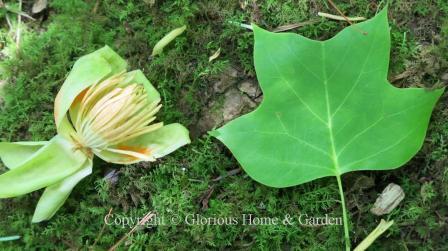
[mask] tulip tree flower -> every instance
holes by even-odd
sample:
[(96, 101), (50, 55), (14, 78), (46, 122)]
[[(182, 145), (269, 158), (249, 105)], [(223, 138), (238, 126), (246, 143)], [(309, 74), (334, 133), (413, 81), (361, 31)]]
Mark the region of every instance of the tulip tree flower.
[(37, 205), (32, 222), (38, 222), (50, 219), (63, 204), (76, 184), (92, 172), (92, 160), (95, 155), (107, 162), (121, 164), (130, 164), (142, 161), (153, 161), (170, 153), (190, 142), (188, 130), (178, 123), (165, 125), (161, 122), (155, 123), (155, 116), (161, 107), (159, 94), (140, 70), (126, 72), (127, 63), (117, 54), (107, 46), (77, 60), (55, 99), (54, 113), (57, 135), (48, 141), (36, 142), (0, 142), (0, 158), (9, 170), (0, 176), (0, 198), (9, 198), (19, 196), (42, 188), (46, 188)]

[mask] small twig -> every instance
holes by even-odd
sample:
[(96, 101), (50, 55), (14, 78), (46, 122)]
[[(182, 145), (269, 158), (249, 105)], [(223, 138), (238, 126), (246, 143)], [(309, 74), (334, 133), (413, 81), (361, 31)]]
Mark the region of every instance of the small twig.
[(26, 13), (22, 11), (17, 11), (13, 9), (7, 7), (9, 6), (6, 5), (0, 0), (0, 8), (4, 8), (9, 12), (19, 15), (20, 15), (34, 21), (37, 20)]
[[(332, 0), (328, 0), (328, 1), (337, 12), (351, 25), (353, 25), (353, 24), (334, 3)], [(360, 31), (363, 35), (366, 35), (369, 34), (358, 27), (354, 25), (354, 27)]]
[(237, 168), (227, 172), (227, 174), (223, 175), (220, 176), (212, 180), (214, 182), (216, 182), (222, 180), (222, 179), (227, 177), (230, 176), (237, 174), (241, 172), (241, 168)]
[(228, 23), (239, 26), (243, 28), (250, 29), (248, 30), (253, 30), (252, 25), (248, 24), (241, 23), (234, 21), (228, 21)]
[(205, 182), (203, 180), (190, 178), (188, 180), (192, 182), (196, 182), (200, 183)]
[(413, 71), (409, 70), (407, 70), (397, 75), (390, 77), (389, 80), (390, 82), (394, 82), (401, 79), (406, 78), (412, 75)]
[(13, 12), (16, 13), (18, 15), (25, 17), (33, 21), (37, 20), (26, 13), (22, 11), (19, 12)]
[(318, 19), (314, 19), (307, 21), (303, 22), (290, 24), (279, 26), (278, 27), (273, 29), (272, 32), (281, 32), (286, 31), (297, 28), (317, 23), (321, 20)]
[[(106, 227), (106, 222), (104, 222), (102, 228), (99, 233), (94, 242), (91, 248), (89, 249), (91, 250), (95, 250), (95, 247), (97, 243), (103, 234)], [(110, 208), (110, 209), (107, 215), (105, 216), (107, 217), (111, 215), (113, 208)]]
[(96, 14), (100, 3), (100, 0), (97, 0), (95, 3), (94, 7), (92, 11), (93, 14)]
[(208, 207), (209, 199), (210, 199), (212, 194), (214, 190), (214, 186), (211, 186), (201, 198), (200, 200), (202, 205), (202, 209), (204, 210), (208, 209)]
[(344, 19), (345, 20), (351, 25), (353, 25), (353, 24), (343, 13), (336, 5), (332, 0), (328, 0), (328, 1), (333, 8), (341, 15)]
[(260, 9), (256, 1), (257, 0), (253, 0), (252, 3), (252, 10), (251, 17), (253, 21), (253, 22), (258, 23), (261, 17), (261, 14)]
[(112, 251), (116, 250), (121, 243), (127, 239), (130, 235), (136, 231), (138, 227), (143, 225), (155, 216), (155, 214), (150, 211), (144, 216), (142, 220), (141, 220), (126, 234), (114, 245), (107, 251)]
[(17, 235), (16, 236), (12, 236), (0, 237), (0, 242), (12, 241), (17, 240), (21, 238), (21, 236)]
[(14, 30), (13, 29), (13, 26), (8, 16), (9, 15), (5, 15), (7, 23), (9, 27), (10, 31)]
[(347, 17), (345, 18), (342, 16), (335, 15), (322, 12), (318, 12), (318, 16), (319, 16), (331, 19), (340, 21), (344, 21), (349, 20), (353, 22), (356, 21), (362, 21), (367, 19), (364, 17)]
[[(17, 29), (16, 34), (16, 40), (17, 52), (20, 47), (20, 35), (21, 29), (20, 31), (21, 21), (21, 17), (23, 17), (19, 14), (17, 19), (18, 19)], [(19, 0), (19, 10), (21, 13), (22, 9), (22, 0)]]

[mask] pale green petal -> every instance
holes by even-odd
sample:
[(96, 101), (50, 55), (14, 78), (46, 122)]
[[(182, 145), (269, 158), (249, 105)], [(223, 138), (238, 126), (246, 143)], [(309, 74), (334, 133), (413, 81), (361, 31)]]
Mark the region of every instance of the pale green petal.
[(6, 167), (12, 169), (18, 166), (26, 161), (43, 146), (49, 142), (47, 141), (38, 141), (34, 142), (0, 142), (0, 157)]
[(71, 175), (62, 180), (62, 181), (47, 187), (39, 200), (33, 216), (32, 222), (35, 223), (50, 219), (59, 209), (64, 203), (69, 196), (75, 186), (84, 178), (92, 173), (92, 159), (87, 159), (83, 165), (82, 169)]
[(129, 155), (126, 155), (113, 152), (107, 150), (104, 150), (100, 151), (95, 151), (95, 155), (96, 155), (103, 160), (110, 163), (121, 164), (122, 164), (126, 165), (135, 163), (140, 162), (140, 159)]
[[(107, 162), (111, 163), (127, 165), (137, 163), (143, 161), (155, 161), (155, 159), (150, 160), (147, 158), (145, 159), (137, 157), (137, 155), (132, 154), (124, 154), (107, 150), (103, 150), (99, 152), (95, 152), (96, 155), (100, 158)], [(135, 150), (133, 151), (137, 153), (137, 154), (141, 154), (141, 151)]]
[(126, 61), (123, 59), (109, 47), (106, 46), (94, 52), (79, 58), (75, 63), (72, 69), (57, 95), (55, 102), (55, 120), (57, 128), (60, 124), (75, 98), (85, 89), (93, 84), (98, 82), (107, 77), (125, 70), (127, 66)]
[(76, 134), (76, 132), (68, 118), (67, 114), (66, 116), (64, 116), (57, 129), (58, 134), (62, 136), (68, 140), (73, 140), (73, 138)]
[(145, 145), (152, 149), (152, 154), (155, 158), (159, 158), (171, 153), (172, 152), (185, 145), (191, 143), (189, 136), (189, 131), (182, 125), (178, 123), (174, 123), (165, 126), (153, 132), (149, 133), (125, 143), (132, 145)]
[(17, 196), (31, 192), (56, 183), (79, 170), (87, 158), (80, 150), (74, 151), (74, 144), (66, 140), (62, 136), (57, 135), (25, 162), (0, 176), (0, 198), (8, 198)]
[[(152, 132), (140, 136), (136, 138), (122, 143), (114, 147), (118, 149), (131, 151), (132, 150), (138, 153), (145, 154), (154, 158), (159, 158), (164, 156), (191, 142), (189, 136), (188, 130), (180, 124), (174, 123), (165, 126)], [(142, 161), (142, 159), (135, 156), (133, 156), (104, 150), (100, 152), (95, 152), (96, 155), (106, 161), (119, 164), (130, 164)]]

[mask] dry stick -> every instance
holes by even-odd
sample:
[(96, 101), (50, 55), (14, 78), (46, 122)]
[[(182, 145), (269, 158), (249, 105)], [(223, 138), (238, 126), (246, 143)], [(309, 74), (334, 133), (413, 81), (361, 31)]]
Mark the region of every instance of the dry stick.
[(0, 8), (4, 8), (7, 11), (15, 14), (20, 15), (31, 20), (35, 21), (35, 18), (32, 17), (26, 13), (22, 11), (17, 11), (13, 9), (7, 7), (2, 1), (3, 0), (0, 0)]
[(214, 190), (214, 186), (211, 186), (202, 197), (201, 199), (202, 209), (208, 209), (209, 205), (208, 207), (209, 199), (210, 199), (212, 194)]
[(97, 0), (95, 3), (94, 7), (92, 11), (93, 14), (96, 14), (100, 3), (100, 0)]
[(228, 174), (222, 175), (212, 180), (213, 182), (217, 182), (229, 176), (235, 175), (239, 173), (240, 171), (241, 173), (241, 168), (238, 168), (231, 170), (226, 173)]
[(27, 14), (23, 12), (17, 12), (11, 11), (11, 12), (16, 14), (19, 15), (20, 15), (31, 20), (35, 21), (36, 19)]
[(407, 70), (397, 75), (390, 77), (389, 80), (390, 82), (394, 82), (401, 79), (408, 77), (414, 73), (410, 70)]
[(336, 10), (345, 20), (346, 21), (351, 25), (353, 25), (353, 26), (354, 27), (364, 35), (365, 35), (369, 34), (365, 31), (364, 31), (358, 27), (354, 25), (353, 24), (352, 21), (349, 20), (343, 13), (334, 3), (332, 0), (328, 0), (328, 1), (333, 8), (336, 9)]
[(145, 215), (141, 221), (140, 221), (126, 234), (113, 246), (107, 251), (112, 251), (116, 250), (121, 243), (129, 237), (132, 233), (136, 231), (137, 227), (138, 227), (145, 224), (148, 221), (154, 216), (156, 215), (150, 211)]
[(297, 28), (317, 23), (321, 20), (318, 19), (311, 19), (313, 20), (309, 20), (304, 22), (290, 24), (279, 26), (276, 28), (271, 31), (273, 32), (281, 32), (286, 31)]
[(327, 13), (322, 12), (318, 12), (318, 16), (319, 16), (335, 20), (342, 21), (347, 20), (345, 19), (352, 21), (362, 21), (367, 19), (364, 17), (347, 17), (345, 18), (342, 16), (335, 15)]
[(13, 29), (13, 26), (8, 16), (9, 15), (5, 15), (7, 23), (9, 27), (10, 33)]
[[(101, 228), (100, 232), (94, 242), (91, 248), (90, 249), (90, 250), (94, 250), (94, 248), (104, 232), (106, 226), (106, 222), (104, 222), (102, 229)], [(107, 215), (105, 216), (107, 217), (111, 215), (113, 208), (110, 208), (110, 209)]]
[[(16, 34), (16, 40), (17, 52), (20, 46), (20, 32), (21, 20), (21, 16), (22, 15), (18, 14), (18, 22)], [(19, 0), (19, 9), (21, 13), (22, 10), (22, 0)]]

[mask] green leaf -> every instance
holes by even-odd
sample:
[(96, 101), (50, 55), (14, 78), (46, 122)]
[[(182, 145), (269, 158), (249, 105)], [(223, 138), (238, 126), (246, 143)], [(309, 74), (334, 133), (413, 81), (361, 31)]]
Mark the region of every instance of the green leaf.
[(184, 26), (177, 28), (173, 30), (166, 35), (160, 40), (157, 42), (153, 49), (152, 56), (155, 56), (161, 53), (166, 45), (167, 45), (178, 36), (182, 34), (185, 30), (186, 28), (185, 24)]
[(49, 142), (46, 141), (38, 141), (34, 142), (0, 142), (0, 157), (7, 168), (11, 169), (16, 168), (26, 161), (43, 146)]
[(339, 176), (344, 173), (359, 170), (385, 170), (399, 167), (411, 159), (422, 146), (432, 110), (444, 89), (430, 90), (415, 88), (400, 89), (393, 86), (387, 81), (390, 47), (390, 37), (386, 8), (372, 19), (346, 28), (333, 38), (325, 41), (316, 41), (291, 33), (276, 34), (266, 31), (254, 25), (255, 46), (254, 54), (257, 76), (264, 94), (263, 102), (256, 110), (232, 121), (223, 127), (212, 133), (229, 148), (245, 170), (253, 179), (268, 186), (279, 187), (293, 186), (327, 176)]
[(61, 181), (57, 183), (47, 187), (39, 200), (34, 213), (33, 217), (32, 222), (35, 223), (50, 219), (59, 209), (64, 203), (69, 196), (74, 187), (84, 178), (92, 173), (92, 159), (87, 159), (81, 169), (75, 173), (67, 177)]
[(56, 183), (68, 176), (76, 172), (80, 169), (87, 158), (81, 151), (74, 151), (74, 144), (66, 140), (62, 136), (57, 135), (25, 162), (0, 176), (0, 198), (8, 198), (17, 196), (31, 192)]
[(123, 71), (126, 70), (127, 65), (126, 61), (122, 58), (108, 46), (107, 46), (87, 55), (83, 56), (76, 61), (71, 71), (57, 95), (55, 102), (54, 112), (56, 125), (58, 128), (70, 106), (75, 99), (83, 90), (97, 82), (101, 81), (105, 78)]

